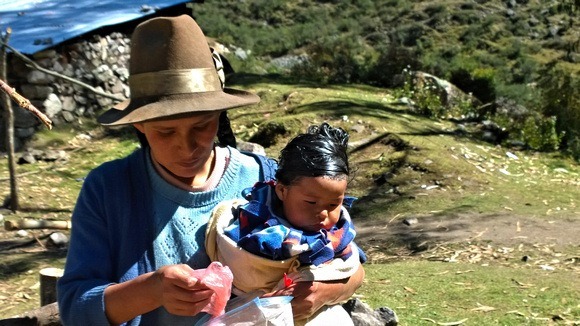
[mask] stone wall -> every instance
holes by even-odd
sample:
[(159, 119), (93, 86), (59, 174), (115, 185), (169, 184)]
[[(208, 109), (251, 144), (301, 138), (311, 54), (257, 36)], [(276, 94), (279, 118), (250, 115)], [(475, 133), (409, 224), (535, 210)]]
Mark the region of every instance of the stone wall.
[[(127, 83), (128, 75), (128, 62), (130, 51), (130, 41), (129, 36), (116, 32), (104, 36), (96, 35), (65, 45), (34, 54), (31, 59), (43, 68), (75, 79), (104, 92), (113, 94), (121, 98), (126, 98), (130, 95)], [(97, 95), (86, 88), (26, 66), (23, 60), (9, 52), (7, 68), (8, 83), (22, 95), (31, 101), (33, 105), (46, 114), (53, 122), (55, 126), (65, 123), (73, 124), (78, 123), (81, 117), (93, 118), (104, 109), (108, 108), (115, 103), (113, 99)], [(39, 128), (45, 128), (35, 116), (13, 103), (13, 109), (15, 117), (15, 146), (17, 151), (22, 150), (28, 140)], [(0, 129), (0, 151), (5, 151), (5, 115), (2, 115)]]

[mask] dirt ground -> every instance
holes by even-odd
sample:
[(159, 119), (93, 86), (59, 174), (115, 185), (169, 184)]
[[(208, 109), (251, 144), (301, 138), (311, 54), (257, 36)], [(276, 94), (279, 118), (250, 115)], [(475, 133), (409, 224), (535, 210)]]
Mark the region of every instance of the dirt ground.
[(455, 216), (437, 216), (433, 215), (396, 217), (386, 223), (382, 221), (355, 221), (358, 242), (368, 244), (384, 241), (388, 242), (397, 241), (401, 243), (414, 244), (426, 241), (432, 243), (460, 242), (477, 240), (493, 242), (499, 245), (511, 245), (523, 243), (532, 244), (554, 244), (558, 246), (580, 245), (580, 220), (569, 217), (549, 219), (541, 219), (509, 214), (495, 215), (462, 214)]
[(366, 251), (370, 261), (379, 262), (413, 258), (421, 259), (438, 256), (443, 260), (449, 260), (450, 255), (460, 259), (457, 253), (462, 251), (466, 252), (465, 261), (476, 262), (495, 260), (500, 257), (519, 260), (534, 257), (538, 265), (548, 262), (580, 273), (580, 220), (569, 215), (550, 218), (527, 217), (507, 213), (490, 215), (474, 214), (462, 214), (454, 216), (442, 216), (430, 215), (395, 217), (388, 221), (355, 221), (357, 232), (357, 243)]

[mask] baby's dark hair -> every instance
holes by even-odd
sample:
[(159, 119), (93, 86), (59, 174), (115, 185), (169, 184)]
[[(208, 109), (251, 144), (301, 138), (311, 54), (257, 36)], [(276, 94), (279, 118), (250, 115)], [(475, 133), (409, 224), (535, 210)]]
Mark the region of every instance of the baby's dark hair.
[(302, 177), (318, 177), (322, 176), (339, 179), (348, 178), (350, 171), (348, 161), (347, 148), (349, 137), (348, 133), (342, 129), (332, 127), (327, 123), (323, 123), (319, 126), (311, 126), (306, 133), (298, 135), (289, 142), (280, 153), (276, 175), (277, 182), (287, 185), (291, 185)]

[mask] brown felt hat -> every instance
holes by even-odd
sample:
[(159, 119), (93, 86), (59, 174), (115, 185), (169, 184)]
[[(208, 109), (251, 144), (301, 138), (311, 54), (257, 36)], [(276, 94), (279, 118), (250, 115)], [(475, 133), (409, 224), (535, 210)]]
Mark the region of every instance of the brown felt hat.
[(190, 16), (184, 15), (176, 17), (160, 17), (151, 19), (138, 25), (133, 33), (131, 41), (130, 73), (129, 84), (131, 95), (129, 99), (118, 104), (98, 117), (98, 122), (104, 125), (122, 125), (198, 112), (223, 110), (258, 103), (260, 99), (257, 95), (248, 92), (223, 87), (224, 83), (223, 73), (218, 73), (220, 66), (219, 56), (211, 50), (201, 29)]

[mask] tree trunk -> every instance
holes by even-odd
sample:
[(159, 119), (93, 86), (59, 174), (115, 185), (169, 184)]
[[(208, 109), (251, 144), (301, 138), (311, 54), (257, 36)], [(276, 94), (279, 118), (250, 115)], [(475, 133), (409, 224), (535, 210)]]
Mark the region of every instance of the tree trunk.
[[(6, 147), (8, 154), (8, 163), (10, 179), (10, 208), (14, 213), (19, 209), (18, 195), (18, 190), (15, 165), (16, 166), (14, 147), (14, 114), (11, 101), (8, 95), (2, 92), (2, 103), (5, 108), (6, 138)], [(6, 47), (2, 45), (1, 54), (0, 79), (7, 80)], [(3, 38), (3, 44), (7, 44), (11, 33), (11, 29), (7, 29), (5, 36)]]

